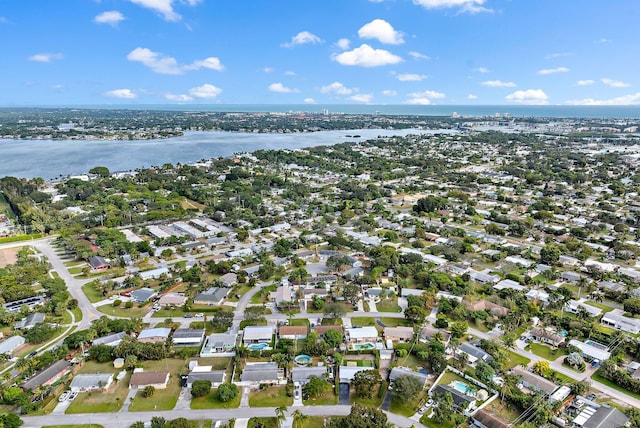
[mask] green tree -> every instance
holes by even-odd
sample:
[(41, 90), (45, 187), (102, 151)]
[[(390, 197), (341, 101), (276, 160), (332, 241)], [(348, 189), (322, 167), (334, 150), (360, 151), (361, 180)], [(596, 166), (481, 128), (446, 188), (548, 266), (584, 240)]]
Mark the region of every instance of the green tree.
[(280, 406), (276, 408), (275, 407), (275, 412), (276, 418), (280, 424), (286, 419), (286, 414), (287, 410), (288, 410), (286, 406)]
[(166, 426), (166, 422), (165, 418), (157, 416), (153, 416), (151, 420), (151, 428), (163, 428)]
[(388, 428), (388, 422), (387, 415), (382, 410), (358, 404), (354, 404), (351, 408), (350, 414), (344, 418), (334, 419), (331, 422), (331, 428)]
[(155, 387), (151, 385), (146, 385), (148, 386), (145, 386), (142, 392), (143, 397), (148, 398), (152, 397), (154, 395), (155, 391)]
[(453, 404), (454, 404), (452, 396), (450, 392), (444, 393), (434, 393), (433, 398), (435, 404), (433, 408), (434, 414), (433, 418), (436, 423), (443, 424), (451, 419), (453, 415)]
[(219, 401), (224, 402), (228, 402), (234, 399), (238, 396), (239, 392), (239, 388), (235, 384), (231, 383), (222, 383), (218, 388), (217, 393), (217, 397)]
[(468, 323), (465, 321), (459, 321), (451, 324), (451, 330), (452, 336), (456, 338), (460, 338), (464, 336), (466, 334), (468, 327)]
[(429, 313), (424, 308), (417, 306), (409, 306), (404, 312), (405, 319), (406, 319), (415, 325), (419, 325), (423, 324)]
[(333, 329), (329, 329), (331, 330), (326, 331), (324, 335), (324, 339), (327, 344), (328, 345), (332, 348), (335, 348), (339, 346), (343, 341), (344, 340), (343, 335), (340, 331)]
[(398, 376), (393, 382), (391, 391), (392, 397), (398, 402), (405, 403), (411, 402), (419, 395), (423, 388), (424, 383), (414, 376), (407, 375)]
[(361, 397), (366, 398), (371, 398), (375, 392), (376, 388), (381, 382), (381, 376), (378, 370), (364, 370), (356, 373), (352, 381), (356, 394)]
[(324, 309), (324, 315), (334, 320), (341, 318), (346, 314), (346, 310), (342, 304), (337, 302), (332, 302), (334, 303), (327, 304)]
[(312, 398), (316, 398), (322, 396), (325, 392), (331, 388), (331, 384), (324, 379), (316, 376), (311, 376), (308, 382), (304, 385), (303, 389), (303, 393), (305, 397)]
[(558, 263), (561, 253), (560, 249), (557, 245), (553, 244), (549, 244), (542, 248), (540, 254), (540, 258), (542, 263), (552, 265)]
[(204, 396), (208, 395), (211, 389), (211, 381), (207, 380), (195, 380), (192, 385), (191, 391), (191, 395), (195, 398)]

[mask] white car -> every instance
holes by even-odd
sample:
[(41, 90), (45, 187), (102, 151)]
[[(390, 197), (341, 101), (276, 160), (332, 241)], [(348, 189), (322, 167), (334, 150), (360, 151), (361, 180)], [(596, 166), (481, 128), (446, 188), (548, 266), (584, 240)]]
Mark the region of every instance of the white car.
[(196, 318), (200, 318), (204, 316), (204, 314), (202, 313), (196, 313), (195, 316)]
[(68, 399), (69, 393), (70, 392), (66, 391), (62, 393), (58, 400), (60, 401), (58, 402), (63, 402)]

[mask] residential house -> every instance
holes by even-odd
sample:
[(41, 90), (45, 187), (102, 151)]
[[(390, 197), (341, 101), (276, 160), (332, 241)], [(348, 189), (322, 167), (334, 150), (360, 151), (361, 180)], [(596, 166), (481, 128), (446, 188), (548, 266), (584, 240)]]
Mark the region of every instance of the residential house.
[(266, 343), (270, 343), (273, 339), (273, 331), (272, 327), (266, 326), (248, 326), (244, 328), (243, 342), (245, 345), (249, 344)]
[(188, 346), (193, 347), (197, 346), (199, 347), (204, 339), (205, 333), (205, 329), (179, 328), (174, 331), (172, 337), (173, 345), (179, 347), (184, 346), (184, 347)]
[(145, 280), (156, 279), (160, 277), (161, 275), (166, 274), (164, 275), (169, 274), (169, 268), (165, 266), (164, 266), (146, 271), (140, 272), (138, 274), (141, 279)]
[(393, 367), (389, 375), (389, 381), (392, 382), (396, 379), (401, 376), (409, 376), (413, 377), (417, 379), (422, 383), (423, 387), (426, 383), (428, 379), (427, 374), (420, 371), (415, 371), (409, 368), (403, 367)]
[(200, 357), (209, 357), (222, 356), (235, 355), (235, 349), (237, 336), (233, 334), (218, 333), (216, 334), (212, 334), (206, 337), (200, 353)]
[(367, 327), (354, 328), (350, 328), (346, 329), (346, 334), (348, 339), (350, 343), (354, 343), (371, 342), (375, 343), (378, 338), (378, 332), (376, 328), (372, 326), (365, 326)]
[(566, 282), (573, 283), (577, 283), (584, 276), (575, 272), (567, 271), (561, 273), (560, 279)]
[(157, 304), (162, 307), (175, 306), (183, 306), (187, 299), (183, 293), (167, 293), (158, 298)]
[(442, 339), (442, 343), (447, 344), (451, 337), (450, 333), (439, 329), (429, 325), (423, 327), (420, 333), (419, 338), (420, 342), (429, 342), (433, 341), (434, 337), (438, 332)]
[(306, 339), (308, 334), (308, 330), (307, 326), (280, 326), (278, 332), (279, 338), (284, 339), (301, 340)]
[(24, 337), (20, 336), (11, 336), (6, 339), (0, 343), (0, 355), (9, 355), (16, 349), (23, 345), (25, 341)]
[(138, 341), (142, 343), (152, 343), (165, 342), (169, 337), (171, 333), (171, 328), (152, 328), (150, 329), (146, 329), (141, 331), (138, 336)]
[(375, 368), (373, 367), (357, 366), (357, 362), (353, 361), (349, 361), (347, 364), (339, 367), (339, 381), (342, 383), (350, 383), (358, 372), (368, 370), (375, 370)]
[(298, 383), (303, 385), (307, 383), (313, 377), (317, 377), (325, 379), (327, 374), (327, 366), (314, 366), (312, 367), (293, 367), (291, 371), (291, 378), (294, 383)]
[(8, 312), (13, 313), (17, 313), (26, 305), (30, 310), (34, 310), (38, 306), (45, 304), (45, 298), (42, 296), (34, 296), (28, 298), (17, 300), (2, 304), (2, 307)]
[(509, 309), (507, 308), (484, 299), (481, 299), (476, 302), (472, 303), (466, 303), (467, 308), (471, 311), (479, 311), (484, 310), (495, 316), (500, 317), (505, 316), (509, 313)]
[(119, 344), (126, 335), (126, 332), (122, 332), (116, 333), (110, 335), (97, 338), (92, 341), (92, 345), (105, 345), (115, 347)]
[(135, 369), (130, 379), (129, 385), (129, 389), (137, 388), (138, 389), (143, 389), (147, 386), (152, 386), (156, 389), (166, 389), (169, 381), (170, 376), (170, 372), (145, 372), (140, 369)]
[(71, 371), (71, 362), (64, 360), (60, 360), (53, 363), (32, 377), (28, 380), (21, 384), (21, 388), (26, 391), (35, 389), (42, 386), (47, 386), (52, 384)]
[(216, 386), (224, 382), (226, 371), (224, 370), (211, 370), (211, 366), (204, 366), (205, 369), (208, 368), (209, 370), (202, 370), (203, 366), (198, 366), (188, 374), (187, 379), (187, 387), (190, 388), (192, 387), (194, 381), (199, 380), (207, 380), (211, 382), (212, 386)]
[(212, 287), (205, 291), (196, 295), (194, 298), (194, 304), (202, 304), (210, 306), (213, 305), (221, 305), (226, 297), (230, 289), (218, 287)]
[(547, 394), (551, 394), (559, 387), (556, 384), (546, 379), (523, 368), (519, 367), (514, 367), (512, 371), (514, 375), (520, 378), (520, 383), (525, 387), (536, 392)]
[(318, 284), (323, 283), (327, 286), (334, 284), (337, 280), (337, 276), (335, 275), (318, 275), (320, 276), (312, 277), (308, 277), (306, 280), (307, 285), (317, 286)]
[(544, 343), (551, 345), (555, 347), (562, 346), (565, 341), (564, 337), (552, 331), (542, 328), (537, 327), (532, 329), (529, 333), (531, 337), (535, 340), (539, 342)]
[(549, 304), (549, 293), (542, 289), (530, 289), (525, 295), (528, 301), (540, 302), (544, 308)]
[(472, 365), (478, 361), (481, 361), (487, 363), (492, 360), (492, 356), (486, 352), (482, 349), (474, 345), (467, 343), (462, 343), (456, 351), (456, 356), (463, 352), (467, 354), (469, 363)]
[(45, 318), (45, 313), (35, 313), (31, 314), (19, 321), (15, 325), (15, 330), (26, 330), (30, 329), (34, 327), (38, 324), (44, 322)]
[(438, 393), (443, 394), (450, 393), (453, 399), (454, 406), (459, 412), (464, 414), (470, 407), (472, 403), (475, 403), (475, 398), (469, 396), (448, 385), (438, 384), (432, 391), (432, 393)]
[(515, 428), (514, 424), (492, 412), (484, 408), (479, 410), (472, 416), (472, 420), (474, 425), (479, 428)]
[(70, 385), (71, 392), (78, 392), (99, 391), (108, 388), (112, 384), (114, 375), (111, 373), (98, 373), (94, 374), (79, 374), (75, 375)]
[(589, 361), (596, 361), (602, 362), (610, 358), (611, 354), (608, 350), (607, 346), (600, 344), (592, 340), (585, 342), (580, 341), (576, 339), (569, 340), (569, 345), (577, 347), (581, 351), (584, 358)]
[(405, 327), (401, 326), (399, 327), (385, 327), (383, 331), (383, 335), (386, 340), (390, 340), (394, 342), (409, 342), (413, 340), (414, 336), (414, 331), (412, 327)]
[(270, 298), (278, 305), (285, 303), (289, 303), (293, 301), (295, 296), (295, 292), (294, 288), (290, 286), (291, 285), (285, 284), (278, 286), (276, 290), (270, 294)]
[(146, 287), (131, 291), (130, 296), (132, 301), (139, 303), (143, 303), (151, 299), (157, 295), (155, 291), (149, 288)]
[(640, 333), (640, 319), (636, 318), (628, 317), (624, 316), (624, 312), (617, 309), (610, 312), (604, 314), (601, 320), (602, 325), (624, 331), (632, 334), (636, 334)]
[(221, 282), (223, 287), (229, 288), (236, 284), (237, 284), (237, 275), (234, 273), (229, 273), (222, 275), (219, 279), (220, 283)]
[(469, 272), (470, 278), (474, 281), (481, 284), (493, 284), (497, 283), (500, 279), (500, 277), (496, 275), (489, 274), (485, 272), (481, 272), (471, 269)]
[(518, 291), (522, 291), (526, 289), (527, 288), (523, 286), (517, 282), (513, 280), (507, 279), (500, 281), (492, 287), (495, 289), (500, 291), (501, 290), (508, 289)]
[(281, 377), (281, 372), (275, 362), (262, 362), (260, 363), (247, 363), (243, 369), (240, 377), (242, 382), (256, 382), (260, 383), (271, 382), (277, 382)]
[(576, 417), (573, 422), (574, 426), (582, 428), (617, 428), (629, 426), (629, 417), (619, 410), (613, 407), (603, 405), (594, 409), (594, 406), (586, 406)]
[(89, 265), (90, 265), (92, 270), (95, 271), (101, 271), (110, 268), (110, 264), (109, 263), (104, 257), (100, 256), (91, 256), (88, 260)]
[(564, 308), (565, 311), (570, 313), (577, 314), (583, 309), (588, 313), (590, 317), (595, 317), (599, 316), (602, 312), (602, 310), (593, 306), (571, 299), (565, 303)]

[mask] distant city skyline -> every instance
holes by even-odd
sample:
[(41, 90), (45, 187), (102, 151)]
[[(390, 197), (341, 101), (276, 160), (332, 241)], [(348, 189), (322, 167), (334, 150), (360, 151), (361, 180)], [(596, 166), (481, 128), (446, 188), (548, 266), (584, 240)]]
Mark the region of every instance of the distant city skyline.
[(640, 40), (635, 21), (640, 11), (640, 2), (624, 0), (597, 2), (544, 0), (530, 1), (496, 0), (335, 0), (313, 1), (287, 0), (77, 0), (51, 1), (21, 0), (0, 5), (0, 37), (5, 46), (0, 76), (0, 107), (39, 105), (252, 104), (577, 105), (640, 105), (637, 47)]

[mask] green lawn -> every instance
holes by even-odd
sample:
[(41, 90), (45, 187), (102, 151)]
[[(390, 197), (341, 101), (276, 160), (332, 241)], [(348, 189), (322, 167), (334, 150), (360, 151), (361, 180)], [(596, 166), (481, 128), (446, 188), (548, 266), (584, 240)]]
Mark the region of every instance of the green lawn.
[(264, 287), (250, 299), (250, 303), (255, 304), (259, 304), (267, 302), (270, 300), (270, 293), (276, 291), (277, 285), (273, 284), (268, 286)]
[(191, 402), (191, 409), (197, 410), (202, 409), (218, 409), (235, 408), (239, 407), (241, 400), (242, 394), (241, 389), (236, 398), (228, 402), (222, 402), (218, 400), (217, 395), (217, 389), (213, 388), (209, 394), (203, 397), (193, 398)]
[(151, 398), (143, 398), (141, 390), (137, 393), (128, 410), (136, 413), (136, 411), (171, 410), (176, 404), (181, 387), (179, 373), (185, 365), (184, 361), (179, 359), (165, 359), (158, 361), (146, 361), (141, 364), (146, 372), (163, 371), (169, 371), (171, 375), (166, 389), (157, 389)]
[(530, 359), (527, 358), (516, 353), (512, 351), (508, 351), (509, 353), (509, 358), (504, 368), (507, 370), (523, 364), (527, 365), (530, 363)]
[(397, 298), (389, 299), (383, 298), (381, 301), (376, 303), (376, 307), (379, 312), (393, 312), (398, 313), (403, 312), (401, 308), (397, 303)]
[(82, 320), (82, 312), (80, 308), (78, 307), (75, 308), (71, 310), (75, 318), (76, 323), (77, 322)]
[(278, 420), (274, 417), (254, 417), (249, 419), (247, 427), (250, 428), (279, 428)]
[(308, 319), (304, 318), (302, 319), (292, 319), (289, 321), (289, 325), (294, 326), (304, 326), (308, 328), (310, 327), (310, 323)]
[(145, 307), (142, 308), (135, 306), (129, 309), (122, 307), (114, 307), (110, 304), (106, 304), (95, 308), (101, 313), (112, 316), (128, 318), (142, 318), (148, 312), (149, 308)]
[(409, 417), (416, 413), (419, 407), (419, 405), (424, 396), (424, 390), (413, 400), (409, 402), (404, 402), (396, 400), (392, 398), (389, 408), (390, 411), (394, 413)]
[(455, 428), (456, 424), (454, 420), (448, 420), (443, 422), (445, 423), (438, 423), (432, 419), (428, 418), (427, 415), (423, 415), (420, 419), (420, 423), (424, 425), (429, 428)]
[(82, 290), (92, 304), (93, 303), (98, 302), (104, 300), (105, 298), (91, 283), (87, 283), (82, 286)]
[[(124, 378), (115, 385), (111, 387), (107, 393), (99, 392), (88, 392), (80, 393), (76, 399), (70, 404), (65, 413), (70, 414), (95, 413), (107, 413), (118, 412), (123, 405), (129, 391), (128, 387), (130, 375), (129, 373)], [(84, 370), (88, 369), (83, 366), (80, 372), (92, 373)], [(101, 372), (107, 372), (105, 369)]]
[(373, 362), (368, 360), (349, 360), (347, 355), (347, 357), (343, 360), (343, 366), (347, 366), (347, 362), (355, 362), (357, 365), (357, 367), (372, 367), (373, 369)]
[(595, 307), (600, 309), (605, 313), (612, 311), (614, 308), (603, 303), (591, 301), (585, 301), (584, 303), (590, 306)]
[(352, 326), (361, 326), (359, 327), (366, 326), (372, 326), (376, 325), (375, 320), (373, 317), (352, 317), (351, 320)]
[(330, 421), (334, 419), (338, 419), (340, 417), (334, 417), (312, 416), (308, 416), (301, 425), (301, 428), (324, 428), (328, 426), (331, 426)]
[(333, 388), (332, 388), (324, 394), (318, 397), (306, 400), (303, 399), (303, 405), (338, 405), (338, 398), (333, 391)]
[(611, 381), (600, 376), (600, 368), (590, 378), (594, 380), (610, 387), (625, 394), (640, 400), (640, 394), (630, 391), (618, 385)]
[(203, 358), (199, 357), (197, 358), (190, 358), (189, 361), (195, 360), (198, 361), (198, 365), (203, 366), (212, 366), (212, 370), (226, 370), (231, 364), (233, 360), (229, 357), (209, 357)]
[(272, 386), (249, 394), (249, 407), (268, 407), (291, 406), (293, 403), (293, 397), (287, 396), (285, 386)]
[(73, 267), (68, 268), (69, 273), (73, 275), (77, 275), (82, 273), (84, 267), (88, 265), (84, 264), (81, 264)]
[(374, 393), (371, 398), (366, 398), (360, 397), (355, 393), (351, 393), (351, 404), (357, 403), (365, 406), (377, 408), (381, 406), (388, 388), (388, 383), (383, 380)]
[(543, 344), (535, 343), (530, 343), (528, 346), (529, 350), (536, 355), (537, 355), (548, 360), (553, 361), (564, 355), (568, 355), (568, 353), (564, 347), (555, 349), (555, 350), (548, 346)]
[(414, 354), (409, 354), (405, 357), (396, 357), (396, 361), (398, 366), (402, 366), (414, 369), (419, 367), (422, 368), (427, 365), (425, 361), (420, 359)]
[(412, 326), (411, 322), (410, 322), (404, 318), (389, 318), (383, 317), (379, 319), (382, 323), (389, 327), (407, 326), (410, 327)]

